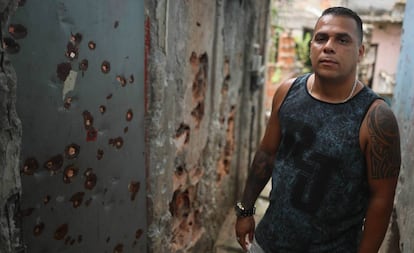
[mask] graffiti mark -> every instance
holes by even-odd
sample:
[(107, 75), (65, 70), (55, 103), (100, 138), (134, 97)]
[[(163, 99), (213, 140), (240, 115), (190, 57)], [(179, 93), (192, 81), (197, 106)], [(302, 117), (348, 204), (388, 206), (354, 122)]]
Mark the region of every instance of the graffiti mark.
[(138, 192), (139, 192), (140, 186), (140, 182), (136, 181), (132, 181), (128, 186), (128, 189), (131, 194), (131, 201), (134, 201)]
[(39, 166), (37, 160), (35, 158), (31, 157), (25, 160), (23, 167), (21, 171), (23, 173), (26, 175), (33, 175), (36, 170), (37, 170)]
[(108, 94), (110, 95), (107, 95), (106, 99), (108, 99), (108, 100), (112, 98), (113, 96), (113, 94)]
[(129, 130), (129, 128), (127, 127), (124, 128), (124, 133), (127, 133)]
[(115, 21), (114, 23), (114, 27), (115, 29), (118, 28), (119, 24), (119, 21)]

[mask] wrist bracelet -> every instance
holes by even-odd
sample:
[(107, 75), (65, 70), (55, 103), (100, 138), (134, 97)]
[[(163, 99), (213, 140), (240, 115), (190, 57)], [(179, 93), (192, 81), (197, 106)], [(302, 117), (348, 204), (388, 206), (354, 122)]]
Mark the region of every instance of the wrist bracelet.
[(249, 209), (246, 209), (241, 202), (237, 202), (234, 208), (235, 208), (237, 218), (238, 217), (246, 217), (253, 216), (255, 214), (255, 210), (256, 210), (255, 206)]

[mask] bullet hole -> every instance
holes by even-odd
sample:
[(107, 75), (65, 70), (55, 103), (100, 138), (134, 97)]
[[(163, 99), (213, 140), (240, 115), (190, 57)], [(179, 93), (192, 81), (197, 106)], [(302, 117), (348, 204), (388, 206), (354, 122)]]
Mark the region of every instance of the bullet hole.
[(60, 240), (64, 239), (68, 232), (68, 224), (63, 224), (61, 225), (55, 230), (54, 237), (55, 240)]
[(70, 63), (61, 63), (57, 65), (57, 75), (60, 80), (64, 82), (67, 78), (70, 73), (70, 72), (72, 68)]
[(99, 108), (100, 113), (103, 114), (106, 112), (106, 107), (103, 105), (102, 104)]
[(97, 152), (97, 156), (96, 156), (98, 160), (101, 160), (102, 159), (104, 155), (104, 151), (102, 149), (98, 149)]
[(184, 135), (185, 135), (184, 144), (187, 144), (189, 142), (190, 138), (190, 128), (187, 124), (181, 123), (179, 127), (176, 132), (175, 138), (179, 139), (181, 137)]
[(129, 109), (126, 114), (126, 121), (130, 122), (133, 118), (133, 113), (132, 109)]
[(119, 21), (115, 21), (114, 23), (114, 27), (115, 29), (118, 28), (119, 24)]
[(20, 46), (14, 39), (7, 37), (3, 39), (3, 47), (7, 53), (11, 54), (15, 54), (19, 52), (20, 50)]
[(66, 158), (71, 159), (77, 158), (79, 154), (80, 150), (80, 146), (76, 144), (72, 143), (65, 148), (65, 152)]
[(66, 57), (70, 59), (71, 60), (72, 60), (78, 57), (79, 52), (79, 48), (78, 50), (77, 46), (70, 42), (68, 42), (67, 45), (66, 54), (65, 52)]
[(182, 166), (178, 166), (175, 171), (176, 175), (178, 176), (182, 176), (184, 174), (185, 170), (186, 169)]
[(97, 131), (94, 127), (92, 127), (87, 130), (87, 135), (86, 140), (87, 142), (96, 141), (98, 132)]
[(106, 239), (106, 243), (109, 243), (110, 242), (110, 238), (109, 235)]
[(88, 111), (84, 111), (82, 115), (83, 116), (84, 124), (85, 129), (88, 129), (93, 126), (94, 119), (93, 118), (92, 114)]
[(89, 168), (85, 171), (84, 175), (86, 178), (84, 183), (84, 187), (89, 190), (91, 190), (95, 187), (97, 182), (97, 178), (96, 174), (94, 174), (91, 168)]
[(189, 212), (190, 212), (190, 201), (189, 194), (188, 190), (182, 191), (177, 189), (174, 193), (173, 198), (169, 205), (169, 210), (173, 217), (187, 217)]
[(60, 154), (58, 154), (51, 158), (47, 161), (44, 164), (44, 168), (52, 172), (56, 172), (57, 170), (61, 169), (61, 168), (63, 164), (63, 156)]
[(114, 249), (113, 253), (122, 253), (123, 251), (123, 247), (125, 247), (121, 244), (117, 244)]
[(136, 196), (139, 191), (140, 187), (140, 182), (134, 181), (133, 181), (128, 185), (128, 189), (131, 194), (131, 201), (134, 201)]
[(49, 195), (47, 195), (43, 198), (43, 202), (45, 206), (46, 205), (50, 202), (51, 198)]
[(36, 208), (26, 208), (28, 209), (24, 209), (20, 210), (19, 215), (21, 217), (27, 217), (31, 215), (35, 209)]
[(107, 73), (111, 72), (110, 71), (110, 63), (107, 61), (103, 61), (101, 65), (101, 71), (106, 74)]
[(129, 129), (130, 128), (126, 127), (124, 129), (124, 133), (127, 133)]
[(135, 237), (138, 241), (139, 240), (143, 234), (143, 230), (142, 229), (138, 229), (136, 232)]
[(106, 99), (108, 100), (112, 98), (113, 96), (113, 94), (108, 94), (110, 95), (107, 95)]
[(26, 0), (18, 0), (18, 6), (21, 7), (25, 5), (26, 4)]
[(110, 138), (108, 143), (114, 147), (116, 147), (118, 149), (122, 148), (124, 142), (122, 137), (118, 137), (114, 139)]
[(8, 28), (8, 31), (11, 36), (15, 39), (22, 39), (26, 37), (28, 32), (26, 27), (20, 24), (10, 24)]
[(96, 47), (96, 43), (92, 41), (89, 41), (88, 44), (88, 46), (90, 50), (94, 50)]
[(204, 99), (206, 91), (207, 82), (208, 68), (208, 57), (206, 53), (203, 53), (199, 58), (195, 59), (192, 60), (195, 68), (197, 72), (196, 72), (192, 87), (193, 96), (195, 100), (200, 100)]
[(26, 175), (33, 175), (34, 173), (39, 167), (37, 160), (34, 158), (30, 157), (25, 160), (23, 167), (20, 171)]
[(79, 45), (82, 40), (82, 36), (83, 38), (82, 34), (78, 33), (74, 34), (71, 34), (70, 40), (73, 44), (78, 45)]
[(69, 109), (70, 109), (73, 99), (72, 97), (67, 97), (64, 102), (64, 108)]
[(44, 222), (43, 224), (42, 222), (38, 224), (34, 227), (33, 232), (34, 236), (36, 236), (36, 237), (42, 234), (43, 231), (45, 227)]
[(120, 83), (122, 87), (125, 87), (127, 83), (127, 80), (125, 79), (126, 78), (120, 75), (119, 74), (116, 78), (116, 80)]
[(198, 22), (196, 22), (196, 25), (199, 27), (202, 25)]
[(199, 102), (197, 106), (195, 107), (191, 113), (191, 115), (195, 118), (196, 122), (196, 127), (198, 128), (201, 121), (203, 117), (205, 112), (204, 109), (204, 102)]
[(79, 64), (79, 70), (81, 70), (83, 72), (87, 71), (88, 67), (88, 61), (87, 59), (83, 59)]
[(73, 165), (68, 165), (65, 169), (63, 175), (63, 181), (66, 183), (71, 183), (74, 177), (77, 176), (79, 169)]
[(73, 195), (72, 196), (70, 199), (71, 203), (72, 201), (72, 206), (75, 208), (77, 208), (82, 204), (83, 200), (83, 198), (85, 194), (84, 192), (78, 192)]
[(190, 58), (189, 60), (191, 64), (195, 67), (195, 65), (199, 64), (198, 63), (198, 59), (197, 54), (193, 51), (191, 54)]
[(132, 84), (134, 81), (135, 80), (134, 75), (131, 74), (128, 80), (128, 82)]

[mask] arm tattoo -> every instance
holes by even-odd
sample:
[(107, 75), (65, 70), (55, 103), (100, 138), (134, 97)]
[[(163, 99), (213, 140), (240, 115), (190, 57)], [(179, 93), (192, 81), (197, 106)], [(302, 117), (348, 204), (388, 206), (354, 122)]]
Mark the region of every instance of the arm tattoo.
[(258, 150), (255, 155), (253, 162), (250, 169), (243, 196), (243, 203), (249, 207), (253, 206), (257, 198), (270, 178), (273, 169), (274, 163), (273, 156), (269, 155), (262, 151)]
[(401, 162), (400, 151), (400, 143), (398, 126), (395, 117), (386, 105), (381, 103), (370, 111), (367, 119), (369, 135), (371, 140), (370, 158), (371, 160), (371, 175), (372, 179), (381, 179), (394, 177), (398, 177)]

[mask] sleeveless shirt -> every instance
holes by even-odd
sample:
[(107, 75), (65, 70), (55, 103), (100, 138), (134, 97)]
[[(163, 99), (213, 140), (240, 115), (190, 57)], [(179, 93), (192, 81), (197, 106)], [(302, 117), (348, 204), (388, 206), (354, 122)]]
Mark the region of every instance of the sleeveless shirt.
[(371, 104), (380, 97), (366, 86), (351, 99), (343, 103), (329, 103), (318, 100), (310, 95), (306, 84), (310, 74), (306, 74), (297, 78), (293, 83), (279, 109), (279, 122), (281, 129), (281, 139), (272, 174), (272, 187), (268, 209), (256, 228), (255, 237), (260, 246), (268, 253), (300, 252), (319, 253), (352, 253), (357, 251), (369, 197), (369, 186), (367, 180), (365, 158), (360, 146), (359, 135), (361, 124)]

